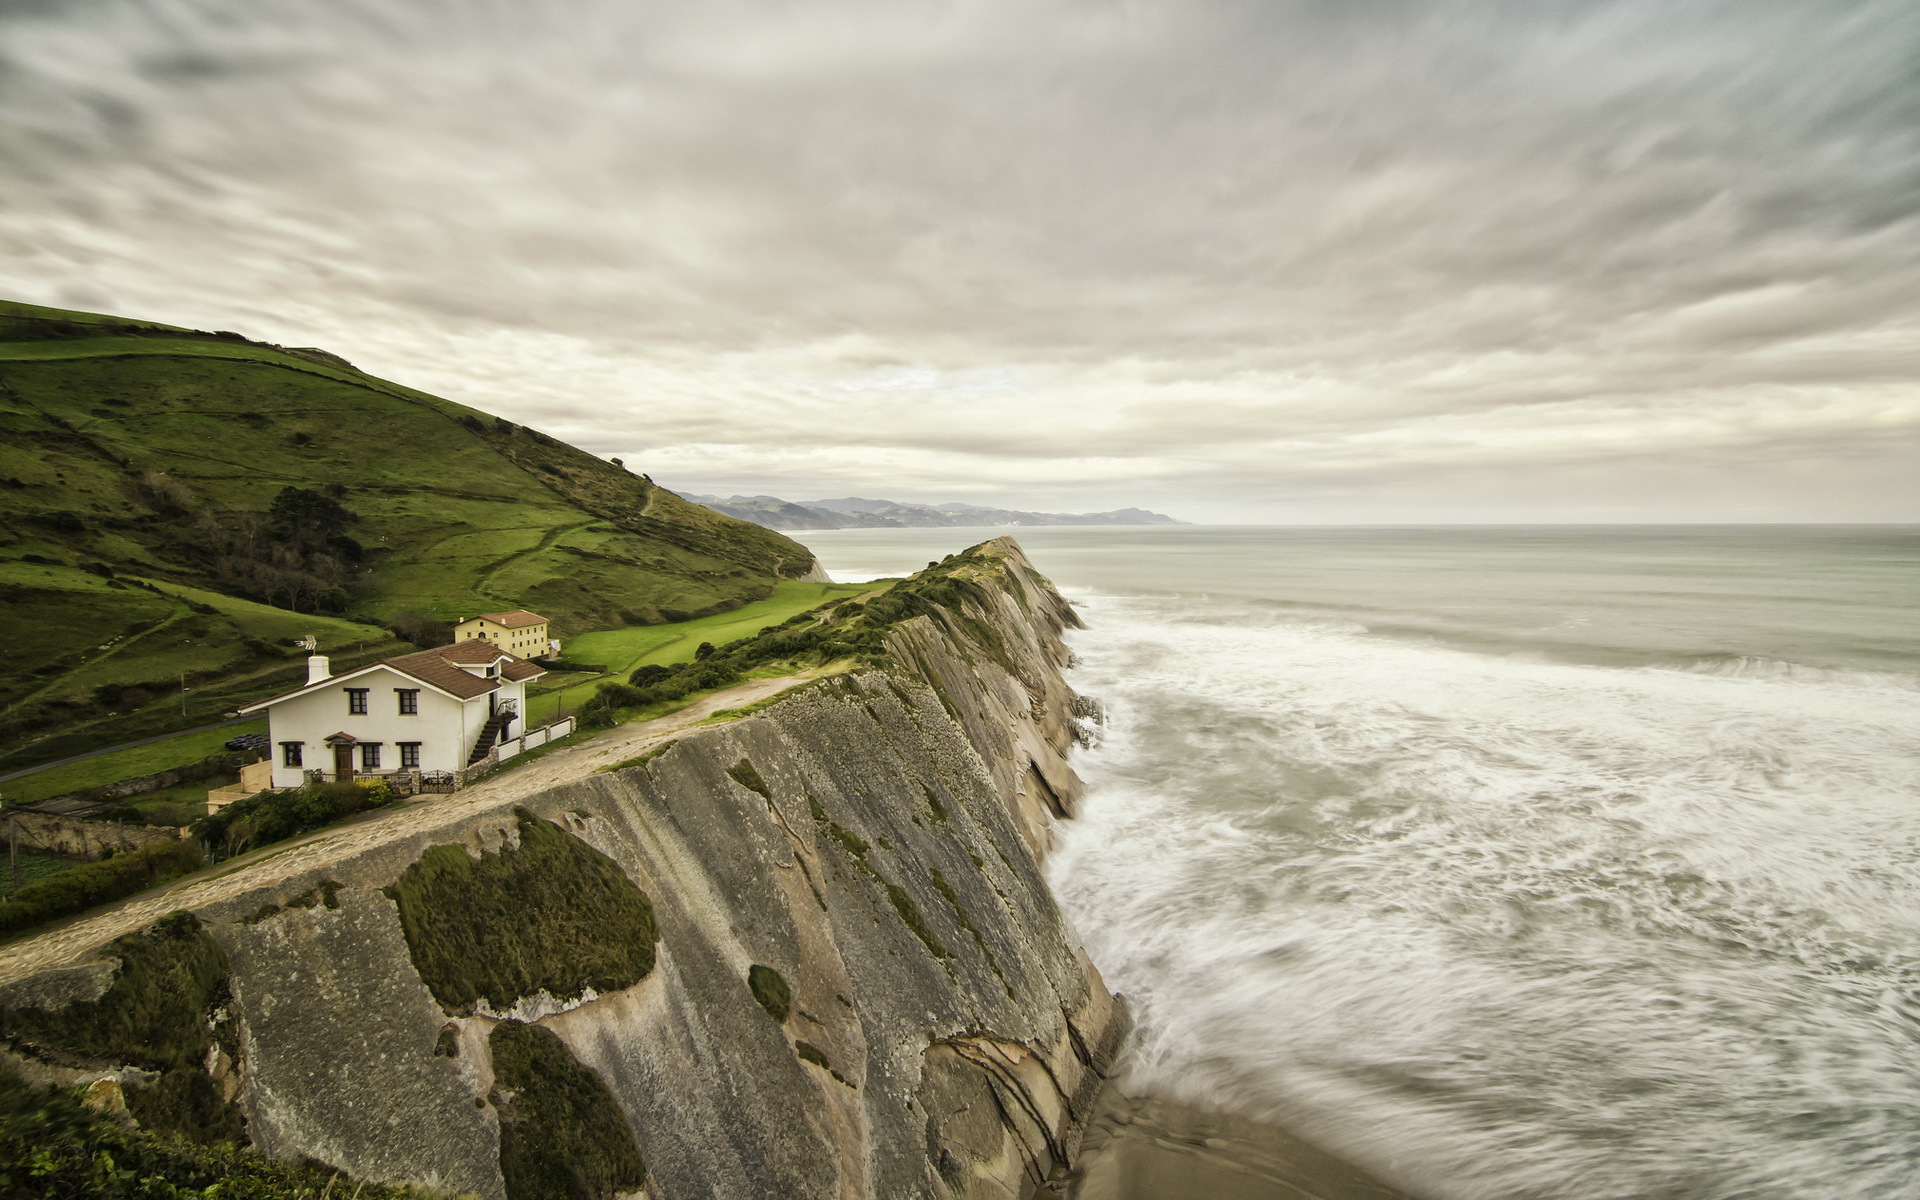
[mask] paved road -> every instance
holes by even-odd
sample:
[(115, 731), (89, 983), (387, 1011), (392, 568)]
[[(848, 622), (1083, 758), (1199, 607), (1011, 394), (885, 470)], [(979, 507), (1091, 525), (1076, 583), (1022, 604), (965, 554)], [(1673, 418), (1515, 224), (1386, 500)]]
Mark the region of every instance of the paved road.
[(147, 738), (114, 745), (0, 774), (0, 782), (8, 781), (54, 767), (70, 764), (113, 752), (143, 746), (192, 734), (262, 720), (261, 716), (244, 716), (185, 730), (179, 730)]
[(826, 671), (810, 670), (794, 676), (757, 680), (712, 694), (684, 710), (653, 720), (619, 726), (519, 767), (507, 769), (459, 792), (410, 803), (369, 820), (323, 830), (303, 840), (282, 843), (211, 868), (113, 907), (0, 947), (0, 984), (75, 960), (86, 951), (141, 928), (175, 909), (202, 907), (359, 854), (370, 849), (598, 772), (685, 732), (720, 710), (744, 706), (821, 677)]

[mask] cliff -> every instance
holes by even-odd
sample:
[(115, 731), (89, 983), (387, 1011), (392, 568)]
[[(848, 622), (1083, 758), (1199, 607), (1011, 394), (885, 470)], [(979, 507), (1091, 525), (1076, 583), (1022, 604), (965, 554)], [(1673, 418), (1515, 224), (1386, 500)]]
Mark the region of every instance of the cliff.
[(480, 809), (448, 803), (446, 822), (369, 845), (364, 831), (292, 876), (259, 863), (260, 886), (182, 890), (192, 912), (57, 968), (0, 980), (0, 1013), (15, 1060), (70, 1080), (116, 1068), (135, 1117), (206, 1136), (237, 1127), (272, 1155), (311, 1158), (367, 1180), (416, 1182), (500, 1200), (552, 1195), (687, 1197), (1027, 1197), (1068, 1162), (1125, 1020), (1057, 910), (1037, 867), (1053, 821), (1070, 812), (1079, 786), (1067, 761), (1085, 707), (1060, 680), (1072, 610), (1004, 539), (938, 567), (916, 615), (888, 626), (884, 665), (817, 681), (753, 715), (693, 732), (636, 765)]

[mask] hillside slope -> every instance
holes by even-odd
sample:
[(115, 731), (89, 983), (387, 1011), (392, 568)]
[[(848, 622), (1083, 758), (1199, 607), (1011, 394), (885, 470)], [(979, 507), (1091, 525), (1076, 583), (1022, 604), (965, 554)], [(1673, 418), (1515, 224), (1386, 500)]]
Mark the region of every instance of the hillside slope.
[(0, 590), (16, 633), (0, 645), (0, 753), (43, 731), (142, 706), (164, 691), (241, 676), (284, 665), (290, 637), (313, 632), (326, 648), (376, 651), (390, 636), (379, 625), (407, 613), (442, 619), (523, 606), (553, 617), (559, 632), (664, 621), (735, 607), (815, 568), (809, 551), (781, 535), (684, 501), (649, 480), (533, 430), (364, 374), (332, 354), (116, 318), (0, 303), (0, 517)]

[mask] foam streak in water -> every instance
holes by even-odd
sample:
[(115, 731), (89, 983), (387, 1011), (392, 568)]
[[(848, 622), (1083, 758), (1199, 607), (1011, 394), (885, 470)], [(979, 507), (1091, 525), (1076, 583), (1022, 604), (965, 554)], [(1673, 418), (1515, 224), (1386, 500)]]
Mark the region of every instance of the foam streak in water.
[(1920, 700), (1909, 679), (1840, 672), (1623, 670), (1488, 656), (1194, 603), (1092, 597), (1077, 687), (1110, 703), (1113, 736), (1080, 764), (1093, 789), (1052, 868), (1057, 887), (1109, 982), (1138, 1006), (1134, 1085), (1282, 1121), (1428, 1197), (1886, 1197), (1915, 1195), (1920, 1145)]

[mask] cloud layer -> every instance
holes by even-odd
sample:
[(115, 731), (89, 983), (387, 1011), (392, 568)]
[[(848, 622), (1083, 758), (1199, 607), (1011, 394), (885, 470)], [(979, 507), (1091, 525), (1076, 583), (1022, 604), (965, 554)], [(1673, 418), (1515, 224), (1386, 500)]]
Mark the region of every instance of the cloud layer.
[(0, 293), (334, 348), (367, 368), (474, 403), (634, 463), (684, 490), (983, 501), (1061, 511), (1140, 504), (1216, 520), (1920, 520), (1920, 471), (1920, 9), (1905, 1), (1242, 0), (667, 5), (619, 0), (73, 0), (0, 4)]

